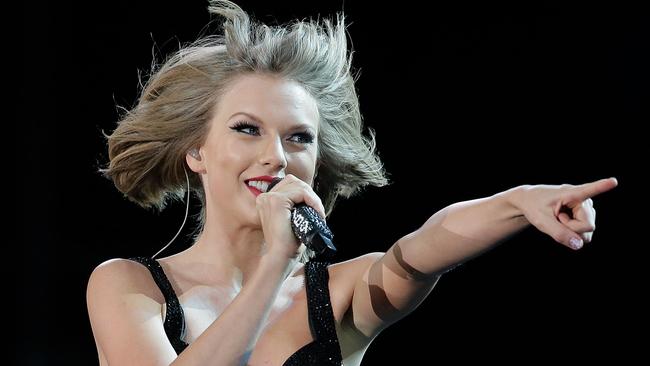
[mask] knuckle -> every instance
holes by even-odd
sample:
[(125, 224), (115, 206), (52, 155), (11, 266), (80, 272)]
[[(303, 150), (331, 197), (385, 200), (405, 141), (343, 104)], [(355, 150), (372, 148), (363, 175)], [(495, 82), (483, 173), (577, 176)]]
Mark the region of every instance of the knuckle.
[(292, 174), (287, 174), (284, 179), (285, 179), (289, 182), (297, 183), (301, 186), (303, 187), (307, 186), (310, 187), (308, 184), (301, 179), (296, 176)]
[(273, 203), (278, 200), (278, 198), (280, 195), (276, 192), (267, 192), (261, 194), (256, 197), (256, 203), (259, 204), (265, 205), (269, 205)]
[(305, 182), (299, 179), (297, 179), (300, 186), (304, 189), (308, 191), (311, 191), (311, 186)]

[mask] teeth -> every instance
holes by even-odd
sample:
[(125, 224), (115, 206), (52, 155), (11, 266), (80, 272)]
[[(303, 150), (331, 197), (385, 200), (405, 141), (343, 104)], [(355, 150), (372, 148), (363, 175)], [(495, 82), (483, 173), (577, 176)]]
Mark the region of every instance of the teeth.
[(248, 185), (257, 189), (264, 193), (267, 192), (268, 186), (269, 186), (269, 182), (263, 181), (256, 181), (250, 180), (252, 181), (248, 181)]

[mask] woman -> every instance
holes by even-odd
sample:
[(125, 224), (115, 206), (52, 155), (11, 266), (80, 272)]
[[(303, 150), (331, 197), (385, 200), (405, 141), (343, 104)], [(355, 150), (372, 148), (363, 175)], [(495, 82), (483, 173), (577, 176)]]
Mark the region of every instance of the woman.
[[(324, 218), (330, 214), (339, 196), (350, 197), (366, 185), (381, 186), (389, 183), (375, 150), (374, 137), (365, 138), (347, 50), (343, 17), (335, 23), (297, 22), (289, 28), (263, 26), (252, 21), (237, 5), (221, 0), (210, 7), (211, 12), (224, 16), (224, 38), (203, 39), (177, 53), (151, 76), (136, 106), (128, 112), (108, 139), (110, 164), (103, 171), (128, 198), (143, 206), (163, 209), (168, 198), (194, 191), (202, 203), (198, 234), (191, 248), (167, 258), (112, 259), (98, 266), (90, 276), (87, 293), (88, 309), (101, 364), (130, 365), (307, 365), (359, 365), (367, 346), (384, 329), (415, 309), (426, 297), (444, 272), (531, 224), (573, 250), (590, 241), (595, 227), (595, 212), (590, 198), (617, 186), (614, 178), (576, 186), (519, 186), (483, 199), (452, 204), (431, 217), (422, 227), (398, 240), (386, 253), (376, 252), (329, 266), (295, 238), (290, 222), (291, 209), (301, 202), (315, 209)], [(272, 178), (283, 179), (269, 191)]]

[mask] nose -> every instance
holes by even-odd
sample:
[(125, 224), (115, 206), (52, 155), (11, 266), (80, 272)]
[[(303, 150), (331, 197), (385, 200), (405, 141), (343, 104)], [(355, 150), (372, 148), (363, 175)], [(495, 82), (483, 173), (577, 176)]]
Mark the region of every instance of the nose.
[(287, 166), (287, 161), (285, 151), (280, 137), (278, 136), (268, 137), (268, 140), (265, 144), (260, 154), (260, 163), (263, 165), (269, 165), (282, 169)]

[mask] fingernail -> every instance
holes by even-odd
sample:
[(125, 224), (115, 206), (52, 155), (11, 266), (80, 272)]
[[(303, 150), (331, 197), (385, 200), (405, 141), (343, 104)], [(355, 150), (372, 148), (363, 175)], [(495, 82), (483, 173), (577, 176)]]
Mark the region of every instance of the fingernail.
[(580, 249), (583, 245), (583, 241), (580, 239), (573, 237), (570, 240), (570, 246), (574, 249)]

